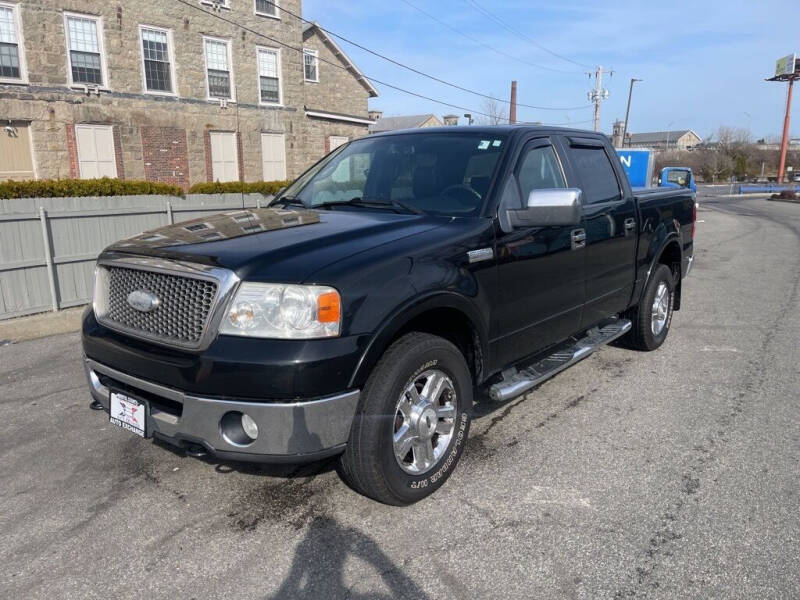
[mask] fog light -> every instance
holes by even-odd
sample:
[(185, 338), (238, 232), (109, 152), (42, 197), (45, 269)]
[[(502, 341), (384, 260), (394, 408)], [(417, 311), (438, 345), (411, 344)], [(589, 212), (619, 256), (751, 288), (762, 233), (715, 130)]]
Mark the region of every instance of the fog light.
[(251, 439), (254, 440), (258, 437), (258, 427), (256, 423), (250, 416), (246, 414), (242, 414), (241, 419), (241, 424), (245, 434)]

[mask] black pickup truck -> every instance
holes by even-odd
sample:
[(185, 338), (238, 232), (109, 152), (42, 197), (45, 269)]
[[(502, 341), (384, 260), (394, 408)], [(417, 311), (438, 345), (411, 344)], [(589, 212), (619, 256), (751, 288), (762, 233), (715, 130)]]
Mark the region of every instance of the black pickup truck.
[(499, 402), (515, 397), (614, 339), (634, 349), (654, 350), (664, 342), (692, 262), (696, 206), (691, 190), (662, 188), (633, 193), (607, 138), (597, 133), (555, 128), (518, 126), (421, 129), (370, 136), (342, 146), (309, 169), (265, 208), (238, 210), (154, 230), (109, 246), (98, 259), (93, 304), (82, 321), (85, 367), (95, 408), (110, 412), (110, 421), (140, 436), (158, 438), (199, 457), (266, 462), (304, 462), (338, 455), (339, 472), (356, 491), (388, 504), (412, 504), (436, 490), (450, 476), (467, 442), (474, 391)]

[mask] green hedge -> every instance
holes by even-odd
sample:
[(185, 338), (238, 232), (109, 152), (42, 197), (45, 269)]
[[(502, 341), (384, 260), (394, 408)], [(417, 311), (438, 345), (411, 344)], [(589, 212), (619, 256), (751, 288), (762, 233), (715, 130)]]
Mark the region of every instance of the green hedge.
[(198, 183), (193, 185), (189, 190), (190, 194), (240, 193), (260, 193), (266, 195), (274, 195), (281, 189), (289, 185), (292, 181), (278, 181), (242, 182), (234, 181), (232, 182), (224, 182)]
[(183, 189), (178, 186), (155, 182), (103, 178), (99, 179), (69, 179), (47, 180), (13, 181), (0, 182), (0, 199), (17, 198), (75, 197), (130, 195), (160, 195), (183, 196)]

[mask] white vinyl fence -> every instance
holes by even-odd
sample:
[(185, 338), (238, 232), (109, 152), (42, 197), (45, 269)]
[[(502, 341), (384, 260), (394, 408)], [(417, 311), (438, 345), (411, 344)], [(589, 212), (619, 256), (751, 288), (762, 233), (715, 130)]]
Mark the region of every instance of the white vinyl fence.
[(272, 198), (256, 194), (194, 194), (184, 198), (169, 196), (128, 196), (63, 198), (0, 199), (0, 320), (23, 315), (87, 304), (91, 299), (94, 263), (99, 252), (112, 243), (147, 230), (217, 212), (263, 206)]

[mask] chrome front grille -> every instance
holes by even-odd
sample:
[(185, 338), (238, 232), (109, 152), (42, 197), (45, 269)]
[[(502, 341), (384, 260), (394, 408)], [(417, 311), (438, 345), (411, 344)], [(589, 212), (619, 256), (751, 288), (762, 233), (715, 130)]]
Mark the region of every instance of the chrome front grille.
[[(214, 309), (219, 287), (218, 282), (212, 278), (199, 278), (164, 272), (110, 265), (104, 265), (101, 285), (103, 290), (102, 314), (98, 314), (99, 320), (103, 323), (136, 336), (157, 340), (169, 345), (192, 348), (200, 347)], [(151, 293), (159, 300), (157, 306), (148, 312), (142, 312), (129, 304), (128, 296), (135, 291)]]

